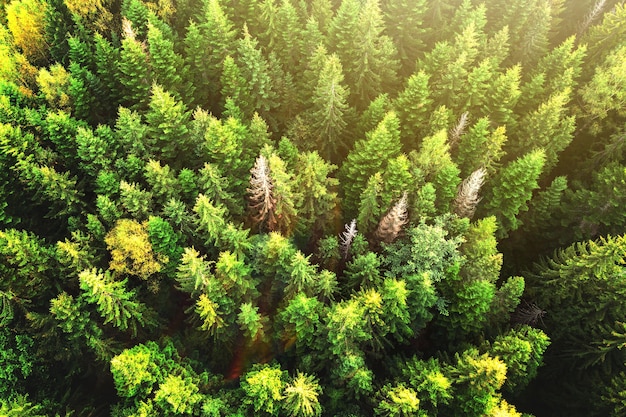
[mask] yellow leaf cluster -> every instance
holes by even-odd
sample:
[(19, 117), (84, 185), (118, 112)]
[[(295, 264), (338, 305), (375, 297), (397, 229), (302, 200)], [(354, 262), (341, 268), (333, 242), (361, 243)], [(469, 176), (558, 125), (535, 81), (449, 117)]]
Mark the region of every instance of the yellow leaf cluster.
[(49, 70), (45, 68), (41, 68), (37, 76), (37, 83), (47, 102), (53, 109), (69, 110), (70, 102), (70, 98), (67, 93), (70, 79), (70, 75), (61, 64), (56, 64), (51, 66)]
[(6, 8), (7, 22), (8, 28), (13, 37), (14, 45), (21, 49), (30, 62), (34, 62), (45, 60), (47, 56), (48, 45), (45, 39), (45, 27), (46, 3), (39, 0), (17, 0), (10, 3)]
[(111, 7), (109, 0), (64, 0), (66, 7), (74, 14), (81, 17), (87, 25), (100, 32), (104, 32), (110, 29), (110, 24), (113, 18), (113, 14), (109, 11)]
[(147, 230), (147, 222), (141, 223), (131, 219), (119, 219), (112, 230), (105, 236), (105, 242), (111, 253), (112, 258), (109, 268), (113, 271), (123, 274), (130, 274), (145, 279), (160, 271), (163, 264), (168, 262), (167, 257), (155, 254), (152, 247)]

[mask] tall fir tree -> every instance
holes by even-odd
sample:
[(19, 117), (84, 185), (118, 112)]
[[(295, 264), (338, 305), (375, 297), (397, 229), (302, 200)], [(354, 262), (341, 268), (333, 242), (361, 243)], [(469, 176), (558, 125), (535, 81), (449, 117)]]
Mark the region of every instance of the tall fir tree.
[(344, 185), (345, 196), (343, 200), (344, 217), (350, 218), (355, 216), (358, 206), (358, 200), (370, 177), (383, 168), (389, 159), (399, 156), (401, 148), (399, 129), (399, 122), (395, 112), (388, 112), (385, 117), (374, 130), (367, 133), (366, 138), (356, 142), (354, 148), (348, 155), (340, 171), (340, 178)]

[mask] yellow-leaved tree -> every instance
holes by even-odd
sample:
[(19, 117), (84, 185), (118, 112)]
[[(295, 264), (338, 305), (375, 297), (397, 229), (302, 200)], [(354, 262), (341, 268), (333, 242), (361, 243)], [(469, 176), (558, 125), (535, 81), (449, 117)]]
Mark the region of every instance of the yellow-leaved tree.
[(46, 61), (48, 54), (48, 45), (45, 38), (45, 20), (47, 3), (40, 0), (16, 0), (7, 5), (6, 9), (7, 25), (13, 37), (14, 45), (19, 48), (31, 63)]
[(129, 219), (120, 219), (116, 223), (112, 230), (105, 236), (105, 241), (112, 257), (109, 267), (109, 269), (120, 274), (129, 274), (137, 276), (145, 280), (161, 270), (162, 266), (168, 262), (167, 256), (155, 254), (149, 239), (147, 222), (140, 223), (135, 220)]

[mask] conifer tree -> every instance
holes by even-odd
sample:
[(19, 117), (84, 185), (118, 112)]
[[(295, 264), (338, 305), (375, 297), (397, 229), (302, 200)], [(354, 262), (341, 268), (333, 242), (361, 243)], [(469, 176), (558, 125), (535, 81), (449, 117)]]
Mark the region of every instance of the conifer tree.
[(458, 163), (463, 175), (468, 176), (477, 169), (484, 168), (488, 173), (493, 174), (498, 167), (498, 163), (504, 155), (503, 146), (507, 140), (506, 131), (504, 126), (499, 126), (492, 130), (489, 118), (484, 117), (477, 120), (475, 124), (462, 137), (457, 147), (455, 161)]
[[(607, 55), (604, 61), (595, 68), (595, 72), (590, 82), (581, 88), (581, 94), (584, 104), (583, 104), (586, 115), (587, 121), (593, 133), (600, 133), (599, 122), (608, 118), (610, 114), (616, 116), (621, 120), (624, 120), (623, 106), (625, 94), (624, 85), (622, 81), (624, 76), (623, 70), (624, 58), (626, 55), (626, 47), (622, 46), (614, 50), (611, 54)], [(613, 127), (611, 123), (607, 125)]]
[(218, 245), (221, 240), (221, 234), (226, 225), (226, 217), (227, 213), (225, 208), (220, 205), (216, 205), (206, 196), (200, 193), (192, 210), (196, 213), (195, 221), (197, 228), (196, 230), (204, 240), (206, 244)]
[(284, 392), (284, 403), (283, 408), (287, 411), (290, 416), (297, 417), (317, 417), (321, 415), (323, 410), (319, 402), (319, 397), (322, 393), (322, 388), (314, 376), (302, 373), (298, 373), (285, 387)]
[[(237, 40), (236, 47), (237, 54), (234, 61), (242, 79), (247, 81), (239, 87), (244, 89), (235, 102), (243, 113), (246, 119), (250, 119), (256, 110), (261, 116), (267, 116), (272, 108), (277, 107), (276, 98), (272, 80), (270, 77), (270, 64), (261, 51), (258, 44), (258, 40), (251, 35), (246, 27), (244, 28), (243, 38)], [(222, 85), (222, 89), (234, 88), (235, 86)], [(230, 82), (236, 82), (235, 79)]]
[[(352, 36), (352, 51), (348, 50), (343, 57), (349, 84), (354, 86), (352, 92), (353, 100), (358, 108), (364, 108), (372, 100), (383, 92), (394, 91), (397, 87), (397, 72), (399, 64), (397, 60), (397, 51), (390, 38), (384, 34), (384, 23), (378, 0), (366, 0), (359, 13), (357, 31)], [(342, 57), (341, 50), (338, 50), (341, 59)], [(346, 62), (347, 58), (353, 58)]]
[(485, 198), (484, 213), (494, 214), (498, 220), (498, 236), (506, 236), (509, 231), (516, 230), (520, 225), (517, 217), (519, 213), (528, 209), (527, 202), (532, 198), (532, 193), (538, 186), (537, 181), (542, 172), (545, 161), (545, 152), (540, 149), (529, 153), (504, 166), (491, 182), (492, 186)]
[[(546, 353), (545, 364), (561, 377), (566, 374), (569, 378), (561, 388), (565, 402), (559, 402), (559, 407), (583, 410), (590, 415), (597, 415), (607, 412), (608, 403), (601, 400), (610, 384), (610, 376), (614, 371), (623, 371), (623, 351), (617, 348), (623, 341), (622, 306), (614, 301), (623, 292), (624, 276), (623, 258), (624, 236), (609, 237), (595, 241), (579, 242), (555, 253), (553, 257), (538, 264), (534, 273), (528, 277), (530, 292), (538, 305), (551, 312), (542, 318), (552, 342), (551, 349)], [(550, 373), (546, 372), (543, 377), (547, 383), (543, 386), (546, 391), (540, 395), (550, 395)], [(580, 396), (579, 392), (586, 392), (585, 397)], [(559, 360), (554, 355), (563, 355)]]
[(406, 155), (402, 154), (395, 158), (389, 160), (382, 177), (383, 188), (380, 194), (380, 202), (382, 207), (389, 207), (393, 202), (399, 198), (406, 192), (413, 189), (415, 184), (412, 172), (412, 167), (410, 162)]
[(39, 0), (21, 0), (9, 3), (6, 7), (6, 21), (7, 27), (12, 35), (14, 44), (21, 49), (24, 54), (32, 63), (45, 62), (48, 54), (48, 47), (45, 36), (45, 22), (47, 3)]
[(122, 330), (131, 329), (133, 335), (137, 335), (138, 325), (142, 326), (148, 323), (150, 314), (146, 307), (137, 301), (134, 292), (125, 290), (126, 280), (120, 281), (116, 281), (107, 273), (93, 269), (84, 271), (79, 274), (80, 287), (87, 302), (96, 304), (99, 312), (104, 319), (104, 323), (111, 323)]
[(540, 105), (538, 109), (522, 119), (515, 139), (508, 142), (509, 147), (508, 154), (515, 155), (522, 153), (524, 149), (541, 148), (545, 150), (546, 158), (544, 169), (547, 173), (557, 162), (559, 153), (567, 147), (572, 140), (575, 127), (575, 117), (567, 115), (565, 106), (569, 100), (570, 90), (566, 89), (552, 96), (545, 102)]
[(453, 204), (455, 213), (461, 217), (467, 217), (471, 219), (475, 213), (476, 207), (480, 201), (479, 192), (484, 182), (484, 178), (486, 173), (484, 169), (480, 168), (472, 173), (469, 177), (464, 180), (459, 188)]
[(125, 106), (134, 110), (144, 110), (147, 106), (152, 81), (150, 69), (148, 62), (148, 56), (142, 45), (136, 38), (135, 29), (127, 19), (123, 21), (124, 38), (121, 47), (120, 58), (118, 65), (120, 81), (125, 90), (120, 102)]
[(165, 37), (158, 27), (149, 23), (147, 37), (148, 49), (150, 56), (150, 65), (152, 70), (153, 82), (161, 86), (175, 96), (176, 100), (183, 100), (187, 102), (192, 98), (193, 92), (193, 85), (187, 83), (188, 76), (187, 75), (188, 68), (184, 65), (183, 57), (179, 55), (175, 52), (173, 42)]
[[(384, 212), (384, 207), (381, 203), (381, 196), (383, 189), (383, 180), (380, 172), (378, 172), (369, 178), (365, 188), (360, 196), (357, 220), (360, 228), (365, 231), (366, 235), (374, 231)], [(387, 205), (391, 204), (390, 200)]]
[(388, 112), (385, 117), (374, 130), (367, 133), (366, 138), (357, 142), (354, 148), (350, 153), (340, 171), (345, 192), (344, 211), (349, 218), (357, 209), (359, 196), (365, 187), (370, 176), (383, 169), (386, 161), (399, 155), (401, 146), (400, 141), (398, 118), (394, 112)]
[(294, 176), (295, 188), (301, 193), (302, 197), (297, 209), (298, 213), (298, 231), (310, 233), (318, 231), (325, 231), (332, 225), (335, 218), (335, 210), (338, 202), (336, 188), (339, 181), (329, 176), (337, 167), (326, 162), (315, 152), (308, 152), (300, 155), (297, 164), (299, 168)]
[(270, 230), (274, 230), (276, 224), (275, 211), (276, 200), (273, 194), (274, 185), (271, 177), (268, 162), (264, 155), (260, 155), (251, 171), (250, 186), (247, 191), (250, 196), (249, 210), (250, 210), (253, 224), (267, 227)]
[(232, 23), (226, 14), (219, 0), (208, 0), (203, 2), (203, 11), (199, 24), (190, 24), (188, 28), (185, 43), (186, 61), (190, 67), (189, 72), (196, 88), (194, 93), (195, 103), (207, 109), (213, 109), (213, 103), (220, 102), (219, 91), (220, 93), (219, 82), (222, 69), (222, 62), (230, 51), (234, 50), (234, 45), (236, 34)]
[(313, 131), (313, 141), (316, 147), (327, 160), (335, 160), (338, 153), (344, 146), (342, 134), (346, 126), (344, 115), (347, 109), (347, 99), (349, 92), (343, 85), (343, 77), (342, 66), (337, 56), (333, 54), (327, 57), (319, 74), (319, 78), (311, 100), (312, 109), (306, 113), (310, 116), (309, 126)]
[(190, 152), (189, 145), (188, 132), (189, 114), (182, 102), (176, 100), (169, 92), (165, 91), (159, 86), (155, 84), (152, 88), (152, 93), (149, 104), (149, 109), (146, 114), (148, 151), (160, 160), (177, 168), (181, 165), (180, 157), (186, 152)]
[(408, 143), (410, 148), (414, 148), (416, 143), (420, 139), (423, 132), (423, 126), (427, 121), (432, 111), (430, 106), (432, 102), (432, 98), (430, 98), (429, 81), (429, 77), (425, 72), (421, 71), (409, 77), (405, 89), (400, 92), (394, 103), (394, 107), (398, 113), (401, 123), (403, 137), (407, 138)]
[(426, 28), (427, 24), (424, 20), (427, 9), (425, 0), (416, 1), (396, 0), (386, 0), (380, 3), (384, 14), (386, 31), (394, 41), (394, 43), (397, 47), (402, 64), (402, 71), (403, 75), (407, 76), (413, 72), (418, 58), (425, 48), (423, 38), (428, 29)]

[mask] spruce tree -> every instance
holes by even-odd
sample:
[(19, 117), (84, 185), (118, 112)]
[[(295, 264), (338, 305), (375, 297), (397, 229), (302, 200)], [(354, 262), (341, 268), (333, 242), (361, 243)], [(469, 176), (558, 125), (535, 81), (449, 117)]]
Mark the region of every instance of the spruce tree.
[(485, 204), (482, 212), (495, 215), (498, 221), (498, 236), (506, 236), (509, 231), (516, 230), (520, 225), (517, 217), (520, 212), (528, 210), (527, 202), (531, 199), (533, 190), (538, 188), (537, 181), (542, 172), (545, 161), (545, 152), (540, 149), (528, 153), (503, 167), (490, 184), (493, 184), (489, 192), (485, 197)]
[(118, 63), (121, 84), (124, 88), (124, 93), (121, 99), (121, 104), (134, 110), (144, 110), (147, 106), (152, 81), (150, 68), (148, 62), (148, 56), (142, 45), (136, 38), (135, 29), (128, 20), (123, 20), (124, 34), (124, 38), (121, 46), (120, 59)]
[(365, 187), (370, 176), (382, 169), (385, 165), (386, 161), (399, 155), (401, 146), (400, 142), (398, 118), (394, 112), (388, 112), (385, 117), (374, 130), (368, 132), (365, 139), (356, 142), (355, 146), (348, 156), (345, 163), (341, 168), (340, 175), (344, 184), (345, 195), (344, 202), (344, 212), (348, 218), (356, 212), (358, 205), (358, 198)]
[(336, 156), (345, 146), (342, 134), (346, 126), (344, 115), (347, 109), (347, 99), (349, 92), (343, 85), (343, 74), (341, 64), (337, 56), (333, 54), (327, 57), (319, 74), (319, 78), (311, 99), (312, 107), (307, 113), (310, 119), (308, 123), (313, 132), (313, 141), (317, 150), (328, 160), (336, 160)]

